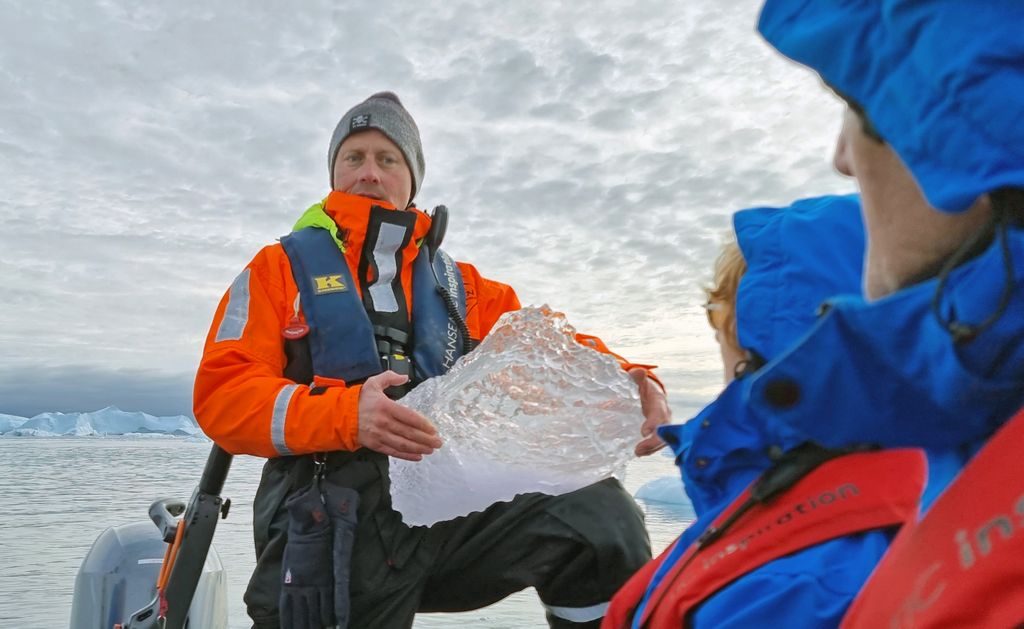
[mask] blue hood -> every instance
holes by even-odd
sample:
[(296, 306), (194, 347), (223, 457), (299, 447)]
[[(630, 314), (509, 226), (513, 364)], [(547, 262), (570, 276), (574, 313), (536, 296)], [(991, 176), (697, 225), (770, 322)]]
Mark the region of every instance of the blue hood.
[(766, 359), (779, 355), (812, 327), (819, 307), (827, 298), (843, 293), (860, 294), (865, 238), (857, 195), (817, 197), (798, 201), (787, 209), (759, 208), (743, 210), (734, 214), (733, 223), (738, 243), (748, 266), (738, 289), (736, 311), (738, 336), (741, 348), (755, 351)]
[(783, 54), (814, 69), (829, 84), (864, 107), (873, 125), (904, 161), (933, 206), (946, 211), (963, 211), (979, 196), (1002, 187), (1024, 187), (1024, 45), (1024, 3), (1019, 0), (987, 0), (980, 2), (957, 0), (767, 0), (763, 8), (758, 25), (763, 36)]
[[(864, 236), (857, 195), (819, 197), (798, 201), (788, 208), (763, 207), (739, 211), (734, 218), (735, 233), (748, 266), (737, 291), (737, 327), (741, 346), (757, 351), (764, 358), (776, 357), (814, 326), (820, 305), (836, 293), (859, 293), (864, 246)], [(717, 399), (687, 424), (664, 426), (658, 432), (673, 449), (682, 472), (685, 488), (701, 521), (716, 513), (771, 464), (766, 448), (778, 442), (769, 425), (749, 413), (744, 398), (746, 379), (733, 382)]]

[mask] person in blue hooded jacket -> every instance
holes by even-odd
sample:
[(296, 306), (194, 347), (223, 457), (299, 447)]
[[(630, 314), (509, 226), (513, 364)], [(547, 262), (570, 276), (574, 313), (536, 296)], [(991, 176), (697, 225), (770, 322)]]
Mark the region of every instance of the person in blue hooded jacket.
[[(856, 195), (804, 199), (785, 209), (757, 208), (738, 212), (733, 219), (739, 252), (726, 246), (716, 270), (717, 287), (709, 291), (709, 318), (721, 347), (728, 386), (718, 399), (685, 425), (663, 426), (659, 433), (672, 448), (698, 518), (660, 558), (641, 571), (614, 599), (604, 627), (745, 627), (764, 626), (835, 627), (888, 546), (895, 528), (913, 515), (924, 475), (920, 453), (900, 453), (896, 466), (921, 482), (904, 484), (882, 500), (902, 503), (902, 512), (871, 521), (854, 521), (830, 510), (845, 500), (866, 514), (876, 508), (869, 479), (858, 478), (850, 469), (828, 472), (825, 460), (855, 468), (869, 464), (890, 465), (872, 453), (827, 452), (807, 444), (788, 457), (774, 445), (784, 439), (749, 414), (743, 406), (742, 391), (751, 374), (803, 336), (813, 325), (823, 302), (834, 295), (859, 291), (865, 239)], [(758, 489), (778, 480), (781, 476), (807, 476), (795, 484), (780, 483), (777, 494), (764, 501), (770, 508), (757, 504)], [(848, 496), (832, 489), (857, 485), (857, 496)], [(735, 294), (730, 296), (735, 276), (743, 273)], [(729, 532), (732, 525), (751, 532)], [(729, 564), (728, 559), (750, 556)]]
[[(783, 54), (812, 68), (849, 105), (836, 155), (860, 186), (868, 240), (864, 299), (836, 302), (811, 335), (751, 380), (747, 396), (752, 412), (796, 442), (810, 438), (837, 448), (865, 442), (888, 446), (923, 446), (969, 463), (958, 475), (932, 483), (932, 499), (920, 523), (903, 531), (844, 622), (851, 627), (1017, 626), (1024, 620), (1024, 470), (1019, 453), (1024, 434), (1024, 176), (1024, 3), (1014, 0), (984, 2), (881, 0), (796, 2), (768, 0), (760, 15), (759, 32)], [(783, 383), (801, 393), (784, 401), (769, 394)], [(822, 355), (841, 357), (822, 365)]]

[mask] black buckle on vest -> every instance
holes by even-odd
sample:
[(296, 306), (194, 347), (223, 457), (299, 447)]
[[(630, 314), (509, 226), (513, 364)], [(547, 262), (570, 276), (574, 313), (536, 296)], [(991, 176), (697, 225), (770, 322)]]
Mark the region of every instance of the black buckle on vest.
[(381, 325), (373, 325), (374, 336), (378, 339), (378, 345), (382, 342), (387, 342), (393, 347), (406, 348), (409, 344), (410, 337), (408, 333), (402, 330), (392, 327)]
[(401, 375), (411, 376), (412, 372), (412, 363), (411, 358), (402, 354), (392, 353), (394, 354), (386, 354), (382, 356), (382, 366), (385, 370), (389, 370)]
[(411, 357), (407, 353), (410, 335), (403, 331), (392, 327), (381, 325), (373, 326), (378, 352), (380, 352), (382, 369), (386, 371), (390, 370), (398, 374), (407, 376), (409, 380), (404, 384), (387, 388), (384, 392), (390, 398), (396, 400), (401, 398), (412, 389), (414, 371)]
[(397, 400), (403, 397), (412, 389), (413, 385), (412, 378), (413, 374), (412, 361), (410, 357), (400, 354), (387, 354), (382, 356), (382, 366), (384, 370), (390, 370), (400, 375), (404, 375), (409, 378), (404, 384), (389, 387), (383, 391), (390, 399)]

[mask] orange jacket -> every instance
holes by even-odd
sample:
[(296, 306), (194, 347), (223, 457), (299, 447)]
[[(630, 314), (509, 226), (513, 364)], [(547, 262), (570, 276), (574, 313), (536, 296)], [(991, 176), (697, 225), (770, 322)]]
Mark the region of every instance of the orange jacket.
[[(271, 426), (284, 426), (284, 440), (291, 454), (358, 449), (358, 400), (362, 386), (329, 386), (323, 394), (310, 396), (310, 387), (296, 384), (283, 376), (286, 360), (282, 330), (296, 313), (304, 323), (304, 315), (298, 305), (298, 292), (287, 256), (279, 243), (263, 248), (240, 274), (218, 305), (205, 345), (194, 388), (194, 414), (206, 434), (229, 453), (273, 457), (283, 454), (275, 447)], [(458, 262), (466, 290), (466, 321), (472, 338), (483, 339), (501, 315), (521, 306), (512, 287), (482, 277), (473, 265)], [(333, 191), (324, 202), (324, 210), (336, 223), (346, 245), (344, 256), (354, 279), (358, 277), (358, 266), (371, 205), (386, 205), (379, 201)], [(430, 217), (416, 209), (418, 215), (412, 239), (402, 254), (401, 280), (408, 300), (412, 293), (412, 269), (418, 246), (430, 227)], [(577, 334), (577, 341), (618, 358), (625, 369), (637, 366), (610, 352), (599, 338)]]

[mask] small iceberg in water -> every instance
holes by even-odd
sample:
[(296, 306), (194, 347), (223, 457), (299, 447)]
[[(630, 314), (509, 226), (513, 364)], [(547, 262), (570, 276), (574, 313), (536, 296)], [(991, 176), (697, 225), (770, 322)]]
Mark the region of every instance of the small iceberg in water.
[(673, 474), (654, 479), (644, 484), (635, 492), (634, 496), (643, 507), (648, 527), (663, 529), (667, 527), (677, 527), (680, 532), (697, 519), (692, 503), (686, 495), (681, 480), (678, 475)]
[(690, 501), (684, 491), (682, 483), (678, 475), (670, 475), (651, 480), (640, 487), (634, 495), (635, 498), (649, 502), (655, 502), (668, 504), (691, 505)]

